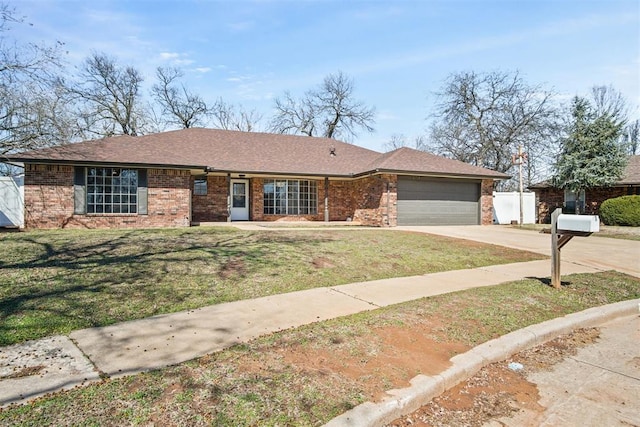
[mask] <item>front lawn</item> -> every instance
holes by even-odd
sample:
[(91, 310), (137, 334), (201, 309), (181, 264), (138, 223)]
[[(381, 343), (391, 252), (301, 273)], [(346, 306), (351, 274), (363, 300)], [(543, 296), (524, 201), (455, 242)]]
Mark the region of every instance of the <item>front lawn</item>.
[(88, 327), (101, 326), (154, 315), (237, 300), (346, 283), (539, 259), (544, 256), (501, 247), (417, 233), (383, 230), (305, 230), (241, 231), (231, 228), (204, 228), (140, 230), (66, 230), (0, 234), (0, 346)]

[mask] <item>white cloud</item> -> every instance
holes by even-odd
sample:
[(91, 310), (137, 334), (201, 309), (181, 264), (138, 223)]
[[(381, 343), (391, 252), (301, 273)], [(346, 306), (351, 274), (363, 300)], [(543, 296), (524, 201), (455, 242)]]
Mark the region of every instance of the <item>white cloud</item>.
[(213, 70), (209, 67), (197, 67), (193, 69), (193, 70), (199, 73), (207, 73)]
[(180, 55), (179, 53), (171, 52), (161, 52), (160, 55), (160, 59), (165, 60), (172, 60), (180, 57)]
[(184, 53), (170, 52), (161, 52), (159, 56), (160, 60), (168, 62), (174, 66), (181, 67), (191, 65), (196, 61), (188, 58), (188, 54)]

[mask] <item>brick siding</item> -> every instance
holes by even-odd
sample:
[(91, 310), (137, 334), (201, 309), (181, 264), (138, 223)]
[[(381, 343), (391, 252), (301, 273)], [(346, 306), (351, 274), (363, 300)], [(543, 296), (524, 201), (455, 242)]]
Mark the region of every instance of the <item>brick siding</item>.
[[(148, 189), (148, 215), (123, 214), (74, 215), (74, 190), (73, 186), (74, 168), (70, 166), (27, 164), (25, 171), (25, 227), (30, 228), (117, 228), (168, 227), (189, 226), (192, 222), (209, 222), (226, 221), (228, 217), (227, 200), (229, 182), (226, 176), (207, 176), (207, 195), (192, 195), (195, 178), (188, 171), (169, 169), (147, 169)], [(352, 220), (368, 226), (397, 226), (397, 175), (383, 174), (352, 180), (330, 180), (328, 193), (329, 221)], [(250, 221), (323, 221), (325, 217), (325, 180), (316, 180), (318, 193), (317, 214), (296, 216), (284, 215), (265, 215), (263, 201), (264, 178), (251, 178), (250, 183)], [(493, 180), (483, 180), (481, 187), (481, 224), (491, 224), (493, 220)]]
[[(564, 204), (564, 190), (553, 188), (543, 188), (539, 189), (535, 189), (537, 204), (538, 223), (550, 223), (552, 213), (558, 208), (563, 208)], [(590, 189), (585, 191), (585, 214), (592, 215), (598, 215), (600, 206), (605, 200), (635, 193), (637, 187), (613, 187), (611, 188), (598, 188)]]
[[(227, 200), (229, 185), (227, 177), (223, 176), (207, 176), (207, 195), (192, 195), (192, 221), (197, 223), (200, 222), (222, 222), (227, 221), (228, 215), (228, 211)], [(195, 177), (191, 177), (190, 185), (192, 190), (194, 185)]]
[(74, 193), (73, 182), (74, 168), (70, 166), (27, 164), (25, 168), (25, 227), (30, 229), (39, 228), (119, 228), (172, 227), (190, 226), (190, 171), (163, 169), (147, 169), (148, 191), (148, 215), (124, 214), (90, 214), (80, 215), (74, 214)]
[(493, 180), (487, 179), (482, 180), (481, 187), (481, 197), (480, 201), (481, 209), (481, 225), (493, 225), (493, 196), (494, 184)]

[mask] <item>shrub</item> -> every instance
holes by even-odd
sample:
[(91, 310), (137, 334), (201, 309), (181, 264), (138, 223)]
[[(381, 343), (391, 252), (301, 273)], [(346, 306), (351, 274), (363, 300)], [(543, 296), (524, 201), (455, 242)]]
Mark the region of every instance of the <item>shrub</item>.
[(600, 205), (599, 216), (603, 223), (607, 225), (632, 226), (640, 226), (640, 195), (633, 195), (629, 196), (624, 196), (606, 200)]

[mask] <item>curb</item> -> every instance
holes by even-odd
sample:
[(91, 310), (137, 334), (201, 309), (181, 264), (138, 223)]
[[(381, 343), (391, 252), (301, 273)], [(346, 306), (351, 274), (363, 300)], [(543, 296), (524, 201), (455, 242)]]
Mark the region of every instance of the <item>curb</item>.
[(595, 326), (617, 318), (637, 314), (640, 308), (640, 298), (589, 309), (526, 327), (480, 345), (462, 354), (450, 358), (452, 365), (442, 373), (432, 376), (418, 375), (410, 381), (411, 387), (386, 391), (391, 396), (378, 403), (366, 402), (331, 420), (323, 426), (328, 427), (374, 427), (381, 426), (414, 411), (449, 389), (473, 376), (482, 368), (488, 365), (505, 359), (518, 352), (541, 344), (576, 329)]

